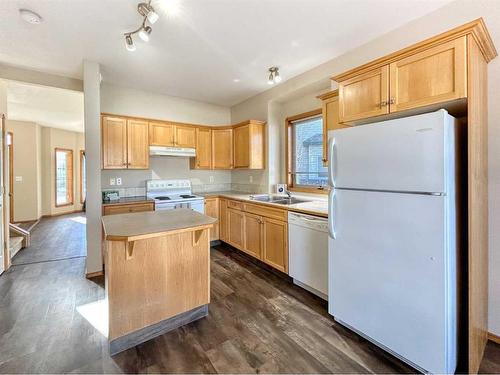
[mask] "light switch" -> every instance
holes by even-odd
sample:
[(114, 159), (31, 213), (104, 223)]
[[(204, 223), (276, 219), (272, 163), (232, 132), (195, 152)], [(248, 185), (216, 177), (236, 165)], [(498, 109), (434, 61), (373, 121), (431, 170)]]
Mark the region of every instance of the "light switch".
[(23, 181), (23, 177), (21, 176), (16, 176), (15, 179), (16, 182), (22, 182)]
[(108, 183), (112, 186), (114, 186), (116, 183), (115, 178), (110, 178), (110, 183)]
[(116, 184), (118, 185), (122, 185), (122, 178), (118, 177), (117, 179), (116, 177)]

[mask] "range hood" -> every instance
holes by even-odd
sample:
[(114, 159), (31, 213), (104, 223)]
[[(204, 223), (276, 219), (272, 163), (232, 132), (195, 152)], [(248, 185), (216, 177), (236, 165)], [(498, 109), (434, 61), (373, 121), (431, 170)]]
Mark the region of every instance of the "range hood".
[(196, 157), (196, 150), (193, 148), (168, 147), (159, 146), (150, 146), (150, 156), (167, 156), (190, 157)]

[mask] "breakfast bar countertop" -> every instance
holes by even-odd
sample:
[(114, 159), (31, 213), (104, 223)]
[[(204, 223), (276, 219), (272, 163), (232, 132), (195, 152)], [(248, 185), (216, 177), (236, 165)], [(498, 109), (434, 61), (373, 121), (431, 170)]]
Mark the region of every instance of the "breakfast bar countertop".
[(175, 210), (168, 210), (122, 214), (106, 216), (102, 216), (102, 221), (106, 240), (115, 241), (127, 241), (129, 242), (147, 238), (159, 237), (174, 232), (181, 232), (187, 230), (197, 230), (211, 227), (218, 220), (189, 209), (177, 209)]

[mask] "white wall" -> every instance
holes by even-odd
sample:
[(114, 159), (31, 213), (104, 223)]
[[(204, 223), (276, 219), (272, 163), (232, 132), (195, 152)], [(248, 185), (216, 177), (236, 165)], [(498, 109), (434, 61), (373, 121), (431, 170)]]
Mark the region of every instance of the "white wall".
[[(101, 90), (101, 112), (106, 113), (143, 117), (153, 119), (208, 125), (230, 125), (230, 108), (169, 96), (105, 84), (103, 84)], [(145, 181), (154, 178), (168, 179), (183, 178), (190, 178), (193, 185), (193, 189), (197, 191), (209, 190), (228, 189), (231, 182), (231, 171), (213, 171), (191, 170), (189, 166), (189, 159), (176, 157), (155, 157), (150, 159), (150, 170), (145, 171), (137, 170), (103, 170), (101, 174), (102, 188), (122, 188), (145, 187)], [(122, 186), (110, 186), (109, 179), (122, 177)]]
[[(500, 8), (498, 0), (457, 0), (424, 17), (415, 20), (401, 27), (375, 39), (305, 73), (287, 81), (263, 93), (249, 99), (231, 108), (231, 116), (233, 122), (241, 121), (246, 118), (253, 118), (268, 121), (268, 102), (279, 101), (286, 97), (335, 75), (393, 52), (430, 37), (483, 16), (497, 49), (500, 49)], [(488, 65), (489, 77), (489, 147), (490, 159), (489, 163), (490, 219), (490, 295), (489, 324), (491, 332), (500, 335), (500, 233), (498, 229), (500, 225), (500, 105), (500, 58), (497, 58)], [(332, 88), (337, 86), (332, 82)]]

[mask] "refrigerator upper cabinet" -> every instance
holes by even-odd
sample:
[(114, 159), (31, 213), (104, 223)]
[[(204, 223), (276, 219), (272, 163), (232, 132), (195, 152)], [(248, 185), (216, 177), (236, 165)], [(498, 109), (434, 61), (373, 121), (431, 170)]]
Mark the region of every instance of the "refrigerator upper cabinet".
[(335, 146), (330, 149), (331, 154), (330, 180), (334, 179), (336, 188), (345, 188), (390, 191), (421, 192), (439, 193), (446, 192), (447, 188), (446, 184), (447, 176), (455, 172), (448, 170), (449, 158), (454, 156), (448, 151), (453, 150), (455, 139), (455, 119), (444, 110), (440, 110), (436, 112), (332, 131), (331, 135)]

